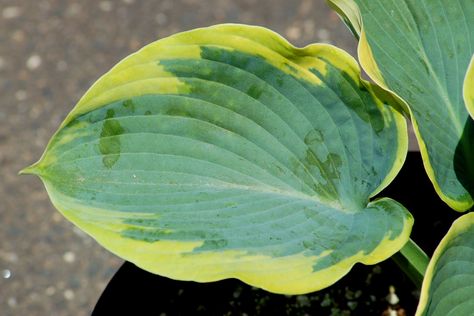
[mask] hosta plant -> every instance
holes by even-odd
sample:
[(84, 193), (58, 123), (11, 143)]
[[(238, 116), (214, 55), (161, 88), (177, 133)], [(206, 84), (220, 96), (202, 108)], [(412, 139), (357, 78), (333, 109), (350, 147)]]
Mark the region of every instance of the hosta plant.
[(412, 120), (427, 173), (437, 194), (456, 211), (466, 211), (473, 206), (474, 180), (474, 122), (468, 113), (474, 114), (473, 67), (469, 65), (474, 49), (474, 4), (471, 0), (447, 1), (408, 1), (329, 0), (359, 40), (359, 61), (374, 83), (362, 79), (358, 63), (344, 51), (327, 44), (314, 44), (298, 49), (274, 32), (261, 27), (232, 24), (219, 25), (176, 34), (148, 45), (118, 63), (86, 92), (52, 137), (40, 161), (22, 171), (40, 176), (56, 209), (110, 251), (148, 271), (176, 279), (206, 282), (232, 277), (275, 293), (294, 294), (312, 292), (329, 286), (346, 274), (355, 263), (376, 264), (399, 252), (404, 270), (416, 280), (424, 279), (418, 315), (466, 315), (474, 306), (474, 216), (467, 214), (456, 221), (430, 260), (409, 238), (414, 219), (404, 206), (388, 197), (372, 199), (396, 177), (405, 160), (408, 142), (406, 117)]

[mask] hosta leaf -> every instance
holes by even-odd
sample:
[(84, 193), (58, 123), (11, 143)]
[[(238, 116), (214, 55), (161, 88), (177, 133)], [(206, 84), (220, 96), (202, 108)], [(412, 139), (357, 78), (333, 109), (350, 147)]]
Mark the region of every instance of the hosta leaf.
[(403, 163), (407, 148), (406, 126), (403, 116), (376, 97), (370, 84), (360, 79), (360, 69), (348, 54), (330, 45), (312, 45), (302, 49), (294, 47), (276, 34), (264, 28), (239, 25), (221, 25), (178, 34), (153, 43), (123, 60), (95, 83), (68, 116), (50, 142), (41, 161), (24, 171), (38, 174), (42, 178), (54, 204), (63, 214), (109, 250), (149, 271), (178, 279), (208, 281), (234, 277), (256, 286), (278, 293), (303, 293), (326, 287), (344, 275), (356, 261), (371, 264), (385, 259), (401, 248), (408, 238), (413, 218), (399, 203), (386, 198), (369, 202), (369, 198), (378, 192), (391, 181)]
[(419, 144), (426, 171), (440, 197), (451, 207), (459, 211), (464, 211), (473, 206), (474, 188), (474, 147), (471, 142), (474, 137), (474, 123), (466, 110), (466, 106), (472, 110), (472, 92), (474, 88), (472, 78), (464, 83), (464, 96), (471, 96), (469, 101), (463, 102), (463, 83), (474, 50), (474, 4), (472, 0), (437, 1), (421, 0), (386, 0), (382, 1), (362, 0), (327, 0), (360, 37), (358, 53), (362, 66), (373, 80), (386, 89), (393, 92), (407, 103)]
[(442, 316), (453, 315), (472, 315), (474, 305), (474, 213), (468, 213), (455, 221), (450, 229), (437, 248), (428, 266), (423, 283), (420, 300), (416, 315), (437, 315)]

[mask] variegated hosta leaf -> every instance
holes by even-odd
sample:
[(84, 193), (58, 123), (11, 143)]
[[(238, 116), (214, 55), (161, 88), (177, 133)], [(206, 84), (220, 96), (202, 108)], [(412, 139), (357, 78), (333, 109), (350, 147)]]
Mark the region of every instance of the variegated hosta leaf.
[(413, 218), (399, 203), (386, 198), (369, 202), (369, 198), (389, 183), (401, 167), (407, 150), (407, 138), (404, 118), (375, 96), (370, 84), (360, 79), (360, 69), (348, 54), (330, 45), (312, 45), (302, 49), (294, 47), (276, 34), (264, 28), (239, 25), (221, 25), (178, 34), (153, 43), (123, 60), (95, 83), (65, 120), (50, 142), (41, 161), (25, 171), (38, 174), (43, 180), (54, 204), (66, 217), (92, 236), (107, 249), (149, 271), (177, 279), (205, 281), (234, 277), (256, 286), (278, 293), (302, 293), (324, 288), (339, 279), (357, 262), (372, 264), (385, 259), (401, 248), (408, 238)]
[(431, 315), (448, 316), (473, 315), (474, 306), (474, 213), (468, 213), (455, 221), (450, 229), (437, 248), (428, 266), (423, 283), (420, 300), (416, 315)]
[[(466, 110), (466, 105), (473, 112), (472, 95), (474, 88), (474, 81), (466, 75), (469, 63), (474, 52), (474, 2), (470, 0), (437, 1), (423, 0), (327, 0), (341, 14), (343, 18), (360, 37), (358, 53), (361, 63), (371, 78), (384, 88), (393, 92), (407, 103), (412, 119), (427, 173), (440, 197), (451, 207), (459, 211), (467, 210), (474, 205), (474, 145), (474, 122)], [(463, 100), (463, 83), (465, 77), (464, 88), (465, 104)]]

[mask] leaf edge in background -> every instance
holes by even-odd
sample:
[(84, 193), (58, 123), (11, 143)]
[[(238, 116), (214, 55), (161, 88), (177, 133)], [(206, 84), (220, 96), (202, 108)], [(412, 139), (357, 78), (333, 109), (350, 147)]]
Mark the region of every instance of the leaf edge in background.
[[(449, 247), (450, 242), (455, 238), (467, 232), (474, 232), (474, 211), (461, 216), (456, 220), (454, 221), (446, 235), (443, 238), (437, 247), (428, 265), (423, 282), (420, 297), (419, 304), (416, 312), (416, 316), (421, 316), (425, 314), (427, 306), (431, 298), (429, 297), (433, 278), (438, 277), (434, 272), (437, 264), (440, 260), (445, 252)], [(474, 305), (474, 298), (471, 300)]]
[[(353, 34), (360, 38), (357, 50), (359, 61), (363, 69), (376, 84), (391, 94), (398, 102), (398, 107), (402, 108), (410, 118), (419, 147), (424, 167), (427, 174), (438, 196), (455, 211), (464, 212), (470, 209), (474, 204), (474, 199), (473, 195), (468, 201), (460, 201), (452, 198), (445, 194), (445, 193), (436, 179), (435, 171), (430, 159), (426, 143), (422, 136), (417, 122), (410, 107), (407, 102), (387, 85), (376, 62), (369, 44), (367, 38), (361, 13), (357, 3), (353, 0), (326, 0), (329, 6), (334, 9), (345, 23), (351, 23), (349, 29), (357, 31)], [(463, 92), (466, 109), (474, 119), (474, 111), (473, 90), (474, 78), (473, 62), (471, 58), (471, 63), (467, 70), (463, 88)], [(464, 187), (458, 179), (460, 186)], [(470, 84), (470, 89), (467, 88)]]

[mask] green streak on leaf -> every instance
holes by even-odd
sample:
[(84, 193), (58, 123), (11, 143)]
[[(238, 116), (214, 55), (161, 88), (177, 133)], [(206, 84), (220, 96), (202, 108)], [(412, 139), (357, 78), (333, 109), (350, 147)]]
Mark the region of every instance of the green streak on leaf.
[(200, 250), (213, 250), (225, 248), (228, 244), (228, 241), (224, 239), (214, 239), (216, 240), (211, 239), (207, 239), (204, 244), (204, 245), (200, 247)]
[(324, 142), (324, 136), (320, 130), (314, 129), (310, 131), (309, 131), (306, 136), (305, 135), (304, 141), (306, 145), (311, 146), (317, 145)]
[(111, 119), (116, 115), (113, 109), (109, 109), (106, 115), (106, 119), (104, 122), (100, 136), (99, 145), (99, 149), (102, 155), (104, 155), (102, 160), (105, 167), (109, 169), (113, 167), (118, 160), (120, 156), (121, 149), (121, 145), (119, 137), (113, 137), (119, 135), (123, 133), (124, 131), (118, 120)]
[(169, 233), (165, 230), (153, 228), (152, 229), (148, 228), (133, 227), (135, 228), (130, 228), (122, 232), (122, 236), (136, 240), (138, 240), (148, 242), (155, 242), (163, 239), (163, 236), (168, 234)]
[(342, 165), (342, 161), (339, 155), (334, 153), (330, 153), (327, 157), (327, 159), (323, 161), (319, 161), (314, 155), (310, 149), (308, 149), (306, 155), (306, 161), (311, 165), (317, 166), (321, 169), (325, 170), (325, 173), (329, 179), (340, 179), (340, 173), (339, 169)]
[(177, 107), (173, 108), (171, 108), (166, 111), (166, 114), (172, 116), (190, 117), (192, 116), (188, 113), (188, 112), (181, 109)]

